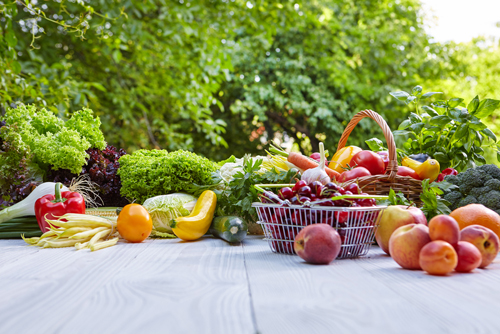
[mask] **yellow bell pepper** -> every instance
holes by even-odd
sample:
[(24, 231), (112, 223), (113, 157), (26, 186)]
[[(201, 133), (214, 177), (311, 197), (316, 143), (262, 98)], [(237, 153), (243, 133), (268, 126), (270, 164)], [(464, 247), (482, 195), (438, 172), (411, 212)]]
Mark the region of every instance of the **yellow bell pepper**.
[(354, 155), (359, 152), (363, 150), (362, 149), (356, 146), (347, 146), (337, 151), (332, 158), (330, 163), (328, 167), (340, 173), (346, 171), (342, 168), (346, 168), (349, 163)]
[(198, 199), (194, 208), (190, 215), (183, 217), (179, 217), (171, 221), (170, 226), (174, 234), (182, 240), (189, 241), (195, 240), (200, 238), (205, 234), (206, 234), (212, 222), (216, 206), (217, 200), (216, 194), (210, 190), (205, 190)]
[(402, 161), (402, 165), (408, 167), (412, 169), (416, 172), (420, 179), (429, 179), (430, 182), (433, 182), (438, 176), (440, 172), (440, 165), (438, 161), (433, 159), (429, 159), (422, 163), (418, 161), (412, 159), (408, 157), (404, 157)]

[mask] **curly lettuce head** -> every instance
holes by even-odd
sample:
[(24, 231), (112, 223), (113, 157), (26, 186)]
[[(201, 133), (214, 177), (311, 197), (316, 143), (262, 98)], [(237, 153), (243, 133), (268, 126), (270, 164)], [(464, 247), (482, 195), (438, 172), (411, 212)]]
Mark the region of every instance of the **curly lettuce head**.
[[(92, 147), (103, 149), (106, 145), (103, 134), (99, 128), (101, 123), (98, 117), (94, 118), (91, 109), (85, 109), (75, 112), (68, 121), (64, 122), (52, 112), (45, 109), (38, 109), (34, 106), (21, 104), (16, 108), (7, 110), (3, 118), (5, 122), (2, 137), (4, 141), (14, 137), (12, 132), (21, 137), (20, 141), (11, 143), (16, 146), (23, 145), (29, 148), (29, 152), (33, 154), (33, 159), (42, 169), (46, 169), (50, 166), (54, 169), (67, 169), (74, 173), (80, 173), (88, 157), (86, 150)], [(10, 148), (22, 156), (26, 150), (17, 150), (12, 147)]]

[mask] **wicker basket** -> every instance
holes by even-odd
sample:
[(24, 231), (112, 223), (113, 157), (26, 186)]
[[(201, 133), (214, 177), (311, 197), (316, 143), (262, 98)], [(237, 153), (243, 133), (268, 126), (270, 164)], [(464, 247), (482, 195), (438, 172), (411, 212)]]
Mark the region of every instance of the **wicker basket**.
[(410, 200), (418, 204), (422, 204), (419, 197), (422, 191), (421, 181), (409, 177), (397, 175), (398, 166), (395, 142), (393, 135), (386, 121), (377, 113), (371, 110), (363, 110), (356, 114), (349, 123), (345, 129), (338, 144), (337, 151), (344, 147), (350, 134), (360, 120), (366, 117), (373, 119), (381, 128), (384, 134), (387, 144), (389, 155), (389, 162), (385, 175), (375, 175), (362, 177), (354, 180), (347, 181), (345, 185), (352, 183), (357, 182), (364, 192), (374, 195), (387, 195), (391, 188), (396, 192), (401, 192)]

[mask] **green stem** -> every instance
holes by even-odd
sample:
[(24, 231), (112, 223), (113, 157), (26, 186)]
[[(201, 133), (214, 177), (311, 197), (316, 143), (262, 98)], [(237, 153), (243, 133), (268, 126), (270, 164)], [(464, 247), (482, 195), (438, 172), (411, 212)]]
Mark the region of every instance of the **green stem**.
[(269, 150), (270, 150), (270, 152), (286, 157), (288, 157), (289, 154), (288, 153), (277, 148), (273, 146), (271, 146)]
[(53, 202), (55, 203), (60, 202), (64, 202), (64, 201), (61, 196), (61, 191), (60, 191), (62, 188), (62, 183), (58, 182), (55, 186), (55, 200)]

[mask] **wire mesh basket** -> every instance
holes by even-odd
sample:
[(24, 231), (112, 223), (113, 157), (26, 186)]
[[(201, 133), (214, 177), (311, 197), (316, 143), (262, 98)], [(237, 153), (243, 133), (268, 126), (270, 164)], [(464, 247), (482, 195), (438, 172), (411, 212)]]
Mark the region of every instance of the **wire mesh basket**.
[(258, 223), (262, 225), (266, 240), (273, 252), (288, 254), (294, 254), (294, 240), (296, 236), (305, 226), (317, 223), (323, 223), (328, 224), (335, 228), (339, 234), (342, 242), (341, 249), (338, 258), (353, 258), (366, 255), (374, 240), (374, 236), (382, 213), (386, 206), (357, 207), (335, 207), (315, 206), (308, 203), (304, 205), (289, 205), (255, 203), (251, 205), (256, 208), (259, 219)]

